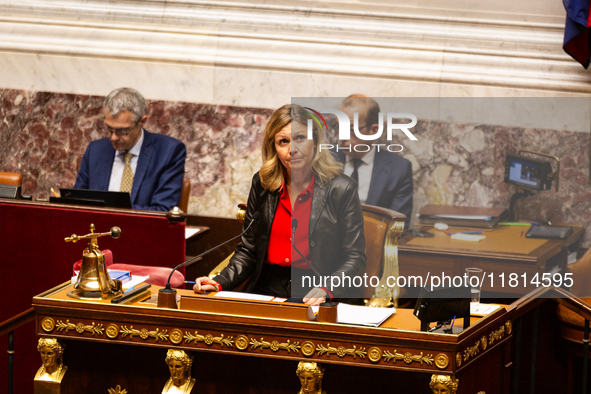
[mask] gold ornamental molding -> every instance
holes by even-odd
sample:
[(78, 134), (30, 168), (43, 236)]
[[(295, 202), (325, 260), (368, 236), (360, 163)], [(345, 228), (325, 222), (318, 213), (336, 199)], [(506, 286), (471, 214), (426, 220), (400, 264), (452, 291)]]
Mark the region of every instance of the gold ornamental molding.
[[(487, 347), (488, 343), (488, 341), (486, 335), (482, 335), (480, 342), (481, 341), (482, 350), (485, 351)], [(491, 343), (492, 345), (492, 342)]]
[(446, 354), (440, 353), (435, 358), (435, 363), (436, 367), (440, 369), (444, 369), (448, 367), (449, 363), (449, 358)]
[(464, 350), (464, 361), (468, 361), (471, 358), (475, 357), (479, 352), (480, 344), (480, 340), (478, 340), (474, 345), (469, 347)]
[(90, 332), (93, 336), (95, 335), (102, 336), (104, 332), (103, 324), (96, 324), (92, 321), (91, 325), (86, 325), (82, 323), (76, 323), (78, 324), (70, 323), (69, 319), (64, 322), (58, 319), (56, 326), (58, 332), (62, 332), (68, 333), (71, 329), (71, 331), (75, 331), (79, 334), (82, 334), (86, 332)]
[(505, 323), (505, 326), (507, 334), (510, 335), (512, 332), (512, 322), (509, 320), (508, 319)]
[(242, 351), (246, 350), (247, 349), (249, 344), (248, 337), (244, 335), (241, 335), (236, 338), (236, 348)]
[(128, 393), (126, 389), (122, 389), (120, 385), (118, 385), (114, 388), (112, 388), (108, 389), (108, 393), (111, 394), (126, 394)]
[(314, 343), (310, 341), (307, 341), (303, 343), (301, 348), (303, 356), (310, 357), (314, 354), (315, 350), (315, 346)]
[(373, 347), (369, 349), (368, 354), (368, 359), (372, 362), (376, 363), (379, 362), (382, 357), (382, 352), (379, 348), (375, 347)]
[(166, 329), (161, 331), (157, 327), (155, 331), (150, 331), (145, 328), (139, 329), (135, 329), (131, 325), (129, 329), (127, 326), (122, 326), (121, 330), (121, 334), (122, 338), (129, 336), (130, 340), (135, 336), (139, 336), (142, 340), (146, 340), (149, 338), (154, 338), (156, 343), (160, 340), (164, 341), (168, 341), (169, 336)]
[(260, 342), (255, 339), (250, 339), (250, 346), (252, 350), (259, 348), (262, 349), (270, 348), (273, 352), (277, 352), (279, 350), (285, 350), (289, 353), (290, 352), (299, 353), (300, 347), (299, 342), (292, 343), (288, 339), (286, 343), (279, 343), (278, 341), (274, 340), (270, 342), (266, 341), (262, 337)]
[(41, 324), (41, 328), (46, 332), (50, 333), (55, 327), (55, 320), (50, 317), (46, 317), (42, 320)]
[(233, 336), (229, 336), (226, 339), (222, 333), (220, 337), (215, 337), (210, 334), (202, 335), (198, 334), (198, 331), (195, 331), (194, 335), (188, 332), (185, 332), (184, 339), (187, 344), (192, 342), (194, 343), (203, 342), (207, 345), (210, 346), (215, 343), (223, 347), (225, 346), (229, 347), (233, 347), (234, 343)]
[(403, 354), (397, 353), (397, 349), (392, 352), (386, 350), (383, 354), (383, 360), (386, 362), (392, 361), (394, 364), (398, 360), (403, 360), (406, 364), (410, 364), (413, 362), (417, 362), (421, 365), (425, 364), (428, 365), (433, 365), (434, 360), (432, 354), (424, 355), (422, 351), (418, 354), (414, 355), (409, 352)]
[(494, 331), (489, 334), (489, 342), (491, 346), (494, 342), (501, 340), (504, 336), (505, 332), (505, 326), (501, 326), (500, 328)]
[(461, 366), (462, 361), (468, 361), (470, 358), (474, 358), (482, 349), (482, 352), (486, 351), (488, 347), (499, 341), (505, 337), (505, 334), (510, 335), (512, 331), (512, 323), (509, 319), (503, 324), (498, 329), (494, 330), (487, 335), (483, 335), (480, 340), (476, 341), (474, 345), (466, 348), (463, 352), (463, 360), (462, 359), (462, 353), (458, 352), (456, 355), (456, 362), (457, 368)]
[(107, 327), (106, 332), (107, 338), (114, 339), (118, 336), (119, 332), (119, 327), (115, 324), (111, 324)]
[(182, 331), (178, 329), (174, 329), (170, 334), (170, 339), (172, 343), (177, 345), (181, 343), (183, 339), (183, 335)]
[(347, 349), (341, 345), (337, 348), (330, 346), (330, 342), (326, 346), (322, 345), (318, 345), (316, 348), (317, 355), (322, 357), (325, 353), (328, 358), (331, 354), (335, 354), (339, 357), (342, 358), (348, 355), (354, 358), (359, 357), (364, 359), (367, 354), (364, 347), (359, 347), (359, 349), (354, 345), (352, 349)]

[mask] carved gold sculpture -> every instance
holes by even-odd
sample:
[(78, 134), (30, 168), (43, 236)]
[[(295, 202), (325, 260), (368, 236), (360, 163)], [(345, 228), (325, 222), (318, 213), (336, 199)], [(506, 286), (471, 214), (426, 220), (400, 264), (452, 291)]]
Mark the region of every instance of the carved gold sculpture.
[(39, 338), (37, 349), (39, 351), (42, 361), (42, 365), (37, 372), (35, 376), (35, 381), (47, 381), (60, 382), (65, 374), (67, 367), (63, 365), (63, 353), (65, 346), (58, 342), (58, 340), (54, 338)]
[(92, 223), (90, 226), (90, 234), (79, 236), (74, 234), (70, 237), (65, 238), (65, 242), (71, 242), (75, 243), (83, 239), (89, 239), (88, 247), (84, 250), (81, 268), (74, 289), (66, 294), (70, 297), (79, 299), (84, 298), (95, 298), (108, 299), (113, 298), (122, 294), (122, 284), (120, 280), (115, 280), (111, 279), (106, 269), (105, 258), (103, 254), (99, 249), (97, 239), (103, 236), (110, 235), (117, 240), (121, 234), (121, 230), (117, 227), (113, 227), (110, 232), (100, 233), (94, 233), (95, 227)]
[(34, 394), (60, 394), (61, 383), (68, 368), (63, 365), (63, 354), (65, 345), (61, 344), (56, 338), (39, 338), (37, 349), (41, 355), (42, 365), (37, 372), (34, 378)]
[(169, 367), (170, 376), (163, 389), (161, 394), (190, 394), (195, 383), (195, 379), (191, 377), (191, 369), (193, 358), (186, 354), (184, 351), (180, 350), (169, 349), (165, 361)]
[(300, 380), (301, 388), (298, 394), (325, 394), (327, 393), (322, 389), (322, 381), (324, 374), (324, 369), (320, 365), (315, 362), (299, 362), (296, 374)]
[(449, 375), (445, 375), (433, 374), (429, 386), (434, 394), (455, 394), (458, 388), (459, 380), (454, 377)]

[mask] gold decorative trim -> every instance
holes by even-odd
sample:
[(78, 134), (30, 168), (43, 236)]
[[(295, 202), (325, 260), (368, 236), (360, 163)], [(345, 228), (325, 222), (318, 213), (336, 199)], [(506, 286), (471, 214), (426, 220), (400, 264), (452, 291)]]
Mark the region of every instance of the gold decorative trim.
[(183, 339), (183, 335), (182, 331), (178, 329), (174, 329), (170, 334), (170, 339), (173, 344), (177, 345), (181, 343)]
[(382, 357), (382, 352), (379, 348), (375, 347), (373, 347), (369, 349), (368, 354), (368, 359), (372, 362), (376, 363), (379, 362)]
[(221, 346), (233, 347), (234, 343), (233, 336), (229, 336), (226, 339), (222, 333), (220, 337), (215, 337), (210, 334), (202, 335), (198, 334), (198, 331), (195, 331), (194, 335), (188, 332), (185, 332), (184, 339), (186, 343), (195, 342), (193, 343), (203, 342), (207, 345), (210, 346), (215, 343)]
[(413, 362), (418, 362), (422, 365), (424, 363), (428, 365), (433, 365), (434, 360), (431, 354), (427, 355), (423, 355), (423, 352), (417, 355), (413, 355), (408, 352), (403, 354), (399, 353), (395, 350), (392, 352), (386, 350), (383, 354), (383, 358), (385, 362), (391, 361), (394, 363), (398, 360), (403, 360), (406, 364), (410, 364)]
[(436, 367), (440, 369), (444, 369), (448, 367), (449, 363), (449, 358), (446, 354), (440, 353), (435, 358), (435, 363)]
[(120, 385), (118, 385), (114, 388), (112, 388), (108, 389), (108, 393), (111, 394), (126, 394), (128, 393), (127, 390), (123, 389), (122, 390)]
[(41, 323), (41, 327), (44, 331), (49, 333), (50, 332), (55, 328), (55, 322), (53, 318), (49, 317), (45, 317), (42, 321)]
[(277, 352), (279, 350), (285, 350), (289, 352), (299, 353), (300, 347), (299, 342), (290, 343), (290, 339), (285, 343), (279, 343), (278, 341), (274, 340), (270, 342), (265, 341), (262, 337), (260, 342), (255, 339), (251, 339), (250, 342), (251, 351), (258, 348), (263, 349), (270, 348), (273, 352)]
[(488, 343), (486, 335), (483, 335), (481, 338), (481, 346), (483, 351), (485, 351), (487, 347)]
[(309, 357), (313, 355), (315, 351), (315, 347), (314, 343), (310, 341), (307, 341), (303, 343), (301, 348), (303, 356)]
[(457, 367), (460, 367), (462, 363), (462, 354), (459, 352), (457, 352), (456, 355), (456, 363)]
[(118, 336), (119, 332), (119, 327), (115, 324), (111, 324), (107, 327), (106, 332), (106, 336), (111, 339), (115, 339)]
[(249, 342), (248, 337), (244, 335), (241, 335), (236, 338), (236, 348), (243, 351), (244, 350), (246, 350), (249, 344)]
[(505, 326), (507, 334), (510, 335), (512, 332), (512, 322), (509, 320), (508, 319), (505, 323)]
[(473, 346), (469, 347), (464, 350), (464, 361), (468, 361), (470, 357), (474, 357), (475, 356), (479, 353), (480, 341), (479, 339)]
[(89, 325), (85, 325), (82, 323), (73, 324), (75, 323), (70, 323), (68, 318), (65, 323), (58, 319), (56, 326), (58, 331), (63, 331), (66, 333), (71, 330), (81, 334), (85, 332), (89, 332), (93, 335), (99, 335), (99, 336), (103, 335), (104, 329), (102, 324), (96, 324), (93, 322)]
[(168, 341), (169, 336), (166, 329), (161, 331), (157, 327), (155, 331), (150, 331), (145, 328), (140, 329), (142, 330), (135, 329), (131, 325), (129, 329), (125, 326), (122, 326), (121, 330), (121, 334), (124, 339), (127, 335), (131, 340), (135, 336), (139, 336), (143, 340), (150, 338), (154, 338), (156, 343), (160, 340), (164, 341)]
[(326, 354), (328, 358), (331, 354), (335, 354), (339, 357), (342, 358), (348, 355), (353, 356), (353, 358), (359, 357), (364, 359), (367, 354), (364, 347), (360, 347), (358, 350), (354, 344), (353, 349), (347, 349), (341, 345), (337, 348), (330, 346), (329, 342), (326, 347), (322, 345), (318, 345), (316, 348), (317, 354), (319, 356)]
[(494, 331), (489, 334), (489, 342), (491, 346), (494, 342), (498, 341), (504, 337), (505, 330), (505, 326), (504, 325), (499, 328), (499, 329)]

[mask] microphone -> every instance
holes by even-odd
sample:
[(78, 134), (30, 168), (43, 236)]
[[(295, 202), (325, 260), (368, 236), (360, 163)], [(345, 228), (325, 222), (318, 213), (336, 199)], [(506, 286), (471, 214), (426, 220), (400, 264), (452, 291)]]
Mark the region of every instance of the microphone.
[(176, 296), (177, 291), (171, 288), (170, 282), (174, 272), (183, 266), (187, 266), (193, 263), (203, 256), (240, 237), (247, 232), (254, 222), (257, 222), (260, 217), (260, 213), (258, 211), (254, 213), (250, 222), (244, 231), (240, 234), (208, 250), (176, 266), (171, 272), (167, 281), (165, 288), (159, 290), (158, 299), (158, 307), (172, 308), (177, 309)]
[(295, 233), (298, 225), (298, 221), (296, 218), (292, 218), (292, 224), (291, 222), (292, 230), (292, 245), (294, 249), (304, 260), (308, 265), (314, 272), (316, 275), (320, 277), (321, 275), (316, 269), (303, 255), (297, 248), (295, 245)]

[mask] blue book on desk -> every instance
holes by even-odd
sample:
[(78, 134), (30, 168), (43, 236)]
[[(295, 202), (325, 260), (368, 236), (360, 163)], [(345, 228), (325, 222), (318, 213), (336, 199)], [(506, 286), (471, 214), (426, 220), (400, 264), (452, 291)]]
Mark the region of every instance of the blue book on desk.
[(110, 278), (113, 279), (118, 279), (122, 281), (122, 283), (130, 282), (131, 278), (131, 273), (130, 271), (116, 270), (108, 270)]

